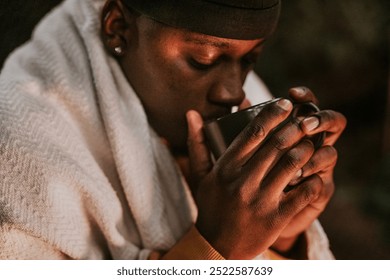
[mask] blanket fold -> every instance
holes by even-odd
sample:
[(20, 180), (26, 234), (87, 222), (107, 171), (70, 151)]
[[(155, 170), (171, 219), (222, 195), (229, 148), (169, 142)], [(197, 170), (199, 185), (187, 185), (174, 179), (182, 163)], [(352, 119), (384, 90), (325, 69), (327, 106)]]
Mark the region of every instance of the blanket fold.
[[(1, 118), (1, 193), (0, 197), (1, 217), (1, 230), (14, 229), (40, 239), (72, 258), (81, 259), (110, 257), (124, 259), (147, 258), (150, 250), (166, 250), (173, 246), (178, 238), (190, 227), (196, 215), (196, 211), (190, 195), (171, 156), (154, 132), (150, 129), (141, 103), (128, 83), (116, 61), (106, 53), (100, 39), (99, 14), (104, 1), (86, 1), (68, 0), (49, 14), (37, 27), (30, 42), (18, 49), (7, 61), (1, 75), (0, 87), (2, 97), (0, 102)], [(165, 191), (174, 195), (167, 204)], [(177, 208), (183, 211), (170, 211)]]

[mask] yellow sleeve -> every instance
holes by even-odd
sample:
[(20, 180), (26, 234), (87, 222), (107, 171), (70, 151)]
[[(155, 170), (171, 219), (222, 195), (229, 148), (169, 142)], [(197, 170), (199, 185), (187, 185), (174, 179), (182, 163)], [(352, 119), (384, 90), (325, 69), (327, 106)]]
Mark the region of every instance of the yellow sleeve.
[[(154, 251), (150, 254), (149, 259), (155, 260), (159, 259), (164, 260), (225, 260), (203, 237), (196, 228), (194, 224), (190, 229), (169, 251), (164, 254)], [(272, 260), (285, 260), (287, 259), (272, 250), (268, 250), (264, 253), (266, 258)]]
[(224, 260), (224, 258), (203, 238), (194, 225), (190, 229), (169, 251), (164, 254), (159, 253), (154, 251), (150, 254), (149, 259), (175, 260)]

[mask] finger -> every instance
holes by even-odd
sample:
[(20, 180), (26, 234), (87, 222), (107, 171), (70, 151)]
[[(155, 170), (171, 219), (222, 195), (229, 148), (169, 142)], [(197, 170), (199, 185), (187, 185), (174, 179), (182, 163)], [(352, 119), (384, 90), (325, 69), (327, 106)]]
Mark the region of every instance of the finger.
[(211, 170), (212, 166), (212, 162), (211, 158), (210, 153), (206, 145), (205, 140), (202, 129), (203, 125), (203, 121), (201, 115), (197, 112), (193, 110), (189, 110), (186, 115), (188, 127), (188, 134), (187, 147), (188, 145), (190, 163), (192, 174), (195, 180), (202, 178)]
[(314, 146), (312, 142), (308, 140), (304, 140), (285, 153), (276, 164), (270, 171), (266, 176), (261, 185), (259, 191), (265, 192), (269, 192), (280, 195), (283, 191), (288, 185), (291, 181), (296, 179), (297, 174), (302, 175), (302, 169), (306, 163), (310, 160), (314, 152)]
[(321, 193), (323, 186), (323, 182), (320, 176), (315, 174), (307, 178), (296, 187), (290, 191), (283, 194), (284, 196), (280, 204), (281, 216), (293, 217), (298, 213), (302, 211), (306, 206), (317, 200)]
[(333, 145), (339, 137), (344, 130), (347, 122), (345, 117), (341, 113), (330, 110), (323, 110), (302, 120), (300, 124), (303, 131), (308, 135), (312, 135), (321, 132), (326, 131), (326, 137), (323, 145)]
[(338, 156), (337, 151), (333, 146), (323, 146), (315, 152), (308, 162), (303, 166), (302, 171), (302, 177), (308, 177), (314, 174), (328, 170), (333, 168), (336, 164)]
[(289, 95), (292, 100), (297, 103), (312, 102), (317, 105), (319, 104), (319, 102), (317, 98), (314, 94), (309, 88), (303, 86), (299, 87), (289, 88)]
[(307, 177), (313, 174), (318, 174), (322, 179), (324, 183), (324, 187), (322, 189), (319, 198), (311, 205), (319, 210), (323, 209), (334, 193), (335, 187), (333, 179), (333, 171), (337, 161), (337, 151), (334, 147), (330, 146), (324, 146), (315, 152), (315, 153), (305, 166), (302, 169), (303, 174), (302, 177)]
[(297, 144), (305, 135), (301, 129), (298, 123), (293, 120), (288, 122), (282, 127), (272, 134), (257, 150), (249, 160), (248, 160), (242, 170), (248, 174), (254, 174), (251, 176), (256, 176), (257, 180), (262, 180), (266, 175), (286, 152)]
[(288, 117), (293, 107), (291, 101), (286, 99), (282, 99), (277, 102), (270, 104), (263, 109), (259, 113), (244, 129), (234, 140), (221, 157), (218, 164), (225, 165), (230, 165), (234, 168), (238, 169), (245, 164), (246, 160), (255, 152), (258, 147), (266, 138), (275, 127), (276, 127)]

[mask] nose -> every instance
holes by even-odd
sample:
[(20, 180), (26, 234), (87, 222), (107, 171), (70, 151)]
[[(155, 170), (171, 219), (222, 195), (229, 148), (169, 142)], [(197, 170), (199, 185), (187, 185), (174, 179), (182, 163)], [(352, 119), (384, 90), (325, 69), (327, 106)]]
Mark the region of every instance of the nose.
[(234, 68), (229, 69), (231, 70), (225, 68), (220, 71), (217, 77), (215, 82), (210, 89), (208, 94), (208, 98), (211, 103), (213, 103), (228, 107), (237, 106), (241, 104), (245, 97), (245, 93), (243, 89), (243, 85), (245, 78), (242, 73), (240, 69)]

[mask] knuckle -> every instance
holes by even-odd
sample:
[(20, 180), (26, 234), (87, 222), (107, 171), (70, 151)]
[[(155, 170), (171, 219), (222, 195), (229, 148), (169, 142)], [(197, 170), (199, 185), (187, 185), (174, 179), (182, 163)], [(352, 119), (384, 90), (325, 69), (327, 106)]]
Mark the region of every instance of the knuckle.
[(255, 198), (249, 187), (242, 184), (239, 184), (241, 185), (237, 186), (231, 190), (231, 193), (235, 200), (237, 200), (241, 206), (247, 209), (253, 208), (257, 201), (256, 196)]
[(314, 175), (310, 178), (311, 179), (306, 181), (305, 186), (303, 189), (303, 197), (305, 202), (307, 202), (311, 201), (320, 195), (321, 189), (323, 185), (323, 182), (321, 178), (317, 175)]
[(316, 169), (316, 162), (312, 159), (311, 159), (306, 163), (305, 167), (307, 171), (307, 172), (311, 172), (311, 171)]
[(283, 121), (288, 116), (289, 112), (276, 105), (276, 103), (267, 105), (263, 110), (260, 111), (251, 123), (247, 130), (247, 134), (248, 138), (265, 137), (269, 131)]
[(318, 195), (314, 188), (307, 185), (306, 187), (302, 189), (302, 198), (301, 200), (303, 204), (307, 204), (314, 200)]
[(295, 170), (299, 168), (299, 163), (301, 160), (302, 156), (295, 150), (297, 149), (291, 149), (286, 155), (285, 163), (285, 167), (290, 170)]
[[(302, 165), (306, 163), (312, 161), (310, 157), (313, 153), (314, 152), (314, 148), (312, 144), (308, 141), (305, 140), (290, 150), (285, 154), (285, 167), (291, 170), (295, 170), (302, 167)], [(312, 162), (313, 166), (316, 163)]]
[(220, 168), (222, 167), (218, 164), (216, 164), (214, 169), (215, 171), (215, 177), (217, 181), (218, 182), (222, 182), (226, 181), (226, 173), (225, 168)]
[(325, 158), (323, 160), (329, 159), (327, 160), (332, 164), (336, 164), (336, 163), (338, 159), (338, 151), (332, 146), (326, 146), (324, 147), (325, 151)]
[(307, 93), (311, 93), (311, 91), (308, 87), (304, 86), (302, 86), (300, 87), (303, 92)]
[(193, 137), (188, 136), (186, 141), (187, 147), (193, 147), (199, 145), (204, 145), (205, 143), (204, 139), (197, 137), (199, 138)]
[(217, 163), (214, 167), (215, 177), (216, 181), (219, 183), (224, 184), (230, 181), (230, 177), (231, 178), (233, 173), (230, 169), (228, 165), (221, 166), (221, 165)]
[(334, 184), (331, 184), (326, 188), (325, 193), (325, 198), (328, 199), (332, 197), (335, 191), (335, 187)]
[(272, 144), (273, 148), (279, 151), (284, 151), (287, 147), (288, 149), (288, 140), (286, 136), (282, 134), (278, 134), (271, 137), (270, 141)]
[(331, 119), (336, 119), (335, 112), (330, 110), (325, 110), (323, 116), (321, 117), (328, 121), (333, 120)]
[(335, 147), (331, 146), (326, 146), (327, 151), (331, 157), (337, 159), (338, 157), (338, 152)]
[(346, 117), (341, 113), (331, 110), (322, 110), (320, 116), (322, 122), (328, 122), (337, 123), (341, 130), (342, 130), (346, 127), (347, 121)]
[(245, 135), (244, 137), (249, 141), (258, 140), (256, 139), (263, 138), (265, 135), (265, 130), (263, 124), (258, 122), (252, 122), (247, 128), (245, 131)]

